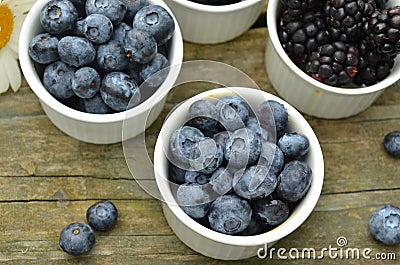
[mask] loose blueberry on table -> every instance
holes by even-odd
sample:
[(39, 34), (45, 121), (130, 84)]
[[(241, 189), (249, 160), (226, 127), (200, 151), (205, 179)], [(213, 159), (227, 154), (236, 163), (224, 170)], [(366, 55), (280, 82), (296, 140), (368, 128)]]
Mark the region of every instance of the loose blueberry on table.
[(91, 206), (87, 209), (86, 216), (88, 222), (91, 227), (96, 230), (101, 231), (107, 231), (111, 229), (115, 224), (117, 220), (118, 216), (118, 211), (116, 207), (112, 202), (107, 200), (103, 200), (96, 203)]
[(400, 156), (400, 131), (392, 131), (385, 136), (384, 139), (383, 143), (384, 147), (388, 154), (394, 157), (399, 158)]
[(373, 238), (382, 243), (388, 245), (394, 245), (400, 243), (400, 210), (399, 208), (389, 204), (384, 205), (373, 213), (370, 219), (369, 224), (370, 231)]
[[(146, 80), (146, 86), (155, 91), (165, 79), (168, 71), (163, 71), (158, 75), (153, 75), (161, 70), (167, 68), (170, 64), (166, 51), (175, 29), (175, 24), (172, 17), (166, 9), (158, 5), (151, 4), (146, 0), (103, 0), (101, 5), (94, 0), (51, 0), (45, 4), (41, 11), (39, 23), (44, 31), (33, 37), (29, 45), (29, 55), (34, 62), (44, 86), (56, 99), (70, 107), (83, 112), (101, 114), (120, 112), (135, 106), (144, 100), (138, 88)], [(109, 75), (113, 72), (119, 72), (114, 76)]]
[[(186, 214), (203, 225), (213, 230), (230, 235), (256, 235), (271, 230), (285, 221), (296, 206), (307, 193), (311, 184), (312, 172), (305, 160), (310, 149), (310, 144), (307, 136), (297, 132), (288, 131), (288, 113), (284, 105), (274, 100), (265, 101), (253, 111), (244, 99), (238, 96), (228, 96), (217, 99), (202, 99), (195, 101), (190, 105), (186, 123), (176, 129), (172, 134), (169, 144), (169, 180), (177, 185), (177, 200)], [(263, 137), (263, 133), (269, 135), (274, 135), (274, 137)], [(273, 133), (270, 129), (279, 130), (279, 133)]]
[(88, 225), (84, 223), (76, 222), (78, 223), (73, 223), (65, 227), (62, 231), (59, 238), (59, 245), (63, 251), (64, 251), (68, 254), (75, 256), (81, 255), (86, 253), (90, 251), (93, 247), (95, 243), (96, 239), (95, 233), (92, 228)]
[(282, 8), (279, 23), (277, 30), (282, 47), (293, 62), (306, 73), (315, 79), (328, 85), (335, 86), (350, 87), (371, 86), (384, 79), (389, 75), (394, 64), (394, 60), (400, 51), (400, 6), (386, 7), (386, 0), (328, 0), (324, 1), (306, 0), (281, 0)]

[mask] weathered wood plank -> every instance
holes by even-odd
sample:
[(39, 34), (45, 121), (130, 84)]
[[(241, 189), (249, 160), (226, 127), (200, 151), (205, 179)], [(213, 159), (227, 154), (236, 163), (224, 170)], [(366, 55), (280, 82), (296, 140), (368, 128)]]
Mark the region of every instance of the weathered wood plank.
[[(141, 258), (145, 264), (156, 259), (164, 260), (168, 264), (173, 264), (172, 256), (178, 256), (183, 263), (195, 260), (201, 264), (211, 260), (197, 255), (176, 238), (164, 220), (159, 202), (155, 200), (116, 200), (115, 203), (120, 211), (120, 217), (116, 226), (110, 232), (98, 233), (98, 240), (95, 248), (87, 255), (79, 260), (95, 262), (100, 257), (119, 263), (129, 262), (127, 258)], [(346, 237), (348, 241), (347, 247), (360, 249), (371, 248), (372, 253), (394, 253), (399, 256), (400, 252), (397, 247), (385, 246), (374, 241), (369, 234), (368, 227), (368, 219), (372, 212), (384, 203), (396, 203), (400, 194), (400, 190), (388, 192), (386, 191), (346, 194), (324, 195), (309, 218), (301, 227), (286, 238), (274, 245), (275, 249), (281, 248), (292, 249), (315, 248), (318, 252), (324, 247), (337, 247), (336, 241), (339, 236)], [(56, 202), (40, 202), (0, 204), (0, 209), (3, 214), (1, 220), (2, 227), (7, 227), (0, 240), (0, 261), (41, 261), (45, 260), (54, 262), (72, 259), (59, 250), (57, 243), (59, 233), (66, 224), (76, 221), (83, 221), (86, 208), (91, 205), (94, 201), (75, 201), (70, 203), (65, 207), (58, 207)], [(246, 261), (253, 265), (263, 261), (256, 258)], [(324, 260), (330, 265), (328, 253), (325, 253)], [(274, 259), (279, 260), (275, 252)], [(351, 261), (347, 264), (358, 264)]]
[(53, 177), (0, 177), (0, 187), (10, 187), (0, 189), (0, 202), (31, 201), (44, 201), (61, 200), (59, 201), (91, 200), (105, 198), (118, 200), (123, 199), (142, 200), (154, 198), (143, 190), (133, 178), (121, 179), (114, 179), (100, 178), (93, 176), (57, 177)]

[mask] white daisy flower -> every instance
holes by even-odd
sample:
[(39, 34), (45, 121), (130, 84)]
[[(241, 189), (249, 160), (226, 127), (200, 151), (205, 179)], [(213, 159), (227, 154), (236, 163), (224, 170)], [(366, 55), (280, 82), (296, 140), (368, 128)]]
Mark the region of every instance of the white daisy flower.
[(20, 31), (25, 17), (29, 10), (36, 0), (0, 0), (0, 93), (6, 92), (10, 86), (15, 91), (17, 91), (21, 85), (21, 72), (18, 61), (18, 43)]

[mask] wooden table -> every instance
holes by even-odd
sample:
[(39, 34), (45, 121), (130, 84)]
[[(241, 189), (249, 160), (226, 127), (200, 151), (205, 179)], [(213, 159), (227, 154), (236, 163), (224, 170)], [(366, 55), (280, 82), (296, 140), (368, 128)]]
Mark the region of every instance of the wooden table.
[[(0, 264), (226, 264), (200, 255), (185, 246), (173, 233), (164, 219), (160, 202), (143, 191), (133, 179), (126, 164), (121, 144), (105, 145), (94, 145), (80, 142), (63, 134), (50, 122), (42, 110), (37, 98), (26, 84), (18, 93), (9, 92), (0, 96)], [(390, 87), (368, 110), (352, 118), (337, 120), (326, 120), (306, 117), (318, 136), (324, 153), (326, 173), (323, 190), (318, 204), (312, 214), (300, 228), (276, 244), (275, 248), (314, 248), (318, 251), (329, 246), (336, 247), (337, 237), (347, 237), (349, 248), (372, 249), (371, 255), (378, 253), (395, 253), (398, 261), (400, 257), (399, 246), (389, 247), (375, 242), (369, 234), (368, 223), (371, 213), (383, 204), (390, 203), (400, 206), (400, 160), (389, 157), (381, 146), (385, 133), (400, 129), (400, 88)], [(256, 81), (263, 90), (275, 94), (264, 70), (264, 51), (267, 34), (266, 28), (255, 28), (234, 41), (219, 45), (198, 45), (185, 43), (184, 60), (207, 59), (227, 63), (243, 71)], [(110, 199), (116, 204), (120, 212), (120, 219), (112, 231), (97, 234), (97, 243), (90, 253), (78, 258), (69, 256), (59, 249), (58, 242), (59, 234), (63, 227), (72, 222), (85, 221), (85, 212), (90, 205), (99, 199)], [(177, 103), (207, 88), (201, 85), (192, 84), (183, 89), (174, 89), (170, 94), (163, 115), (146, 131), (146, 143), (151, 152), (165, 115)], [(327, 252), (323, 260), (280, 260), (275, 254), (273, 263), (304, 264), (396, 264), (396, 261), (346, 260), (330, 259)], [(255, 258), (231, 263), (235, 264), (268, 264), (272, 260)]]

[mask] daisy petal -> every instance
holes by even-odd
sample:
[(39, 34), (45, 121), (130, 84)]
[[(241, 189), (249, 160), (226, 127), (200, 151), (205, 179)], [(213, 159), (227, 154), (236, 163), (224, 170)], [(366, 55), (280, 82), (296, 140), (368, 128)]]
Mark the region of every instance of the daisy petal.
[(3, 64), (4, 63), (0, 61), (0, 94), (3, 93), (7, 91), (9, 87), (9, 83), (8, 78), (5, 72), (5, 68)]
[(9, 48), (5, 47), (0, 54), (0, 61), (5, 62), (7, 62), (7, 67), (3, 67), (5, 68), (5, 72), (6, 74), (12, 89), (13, 89), (15, 93), (19, 88), (21, 85), (21, 72), (17, 61), (13, 56)]

